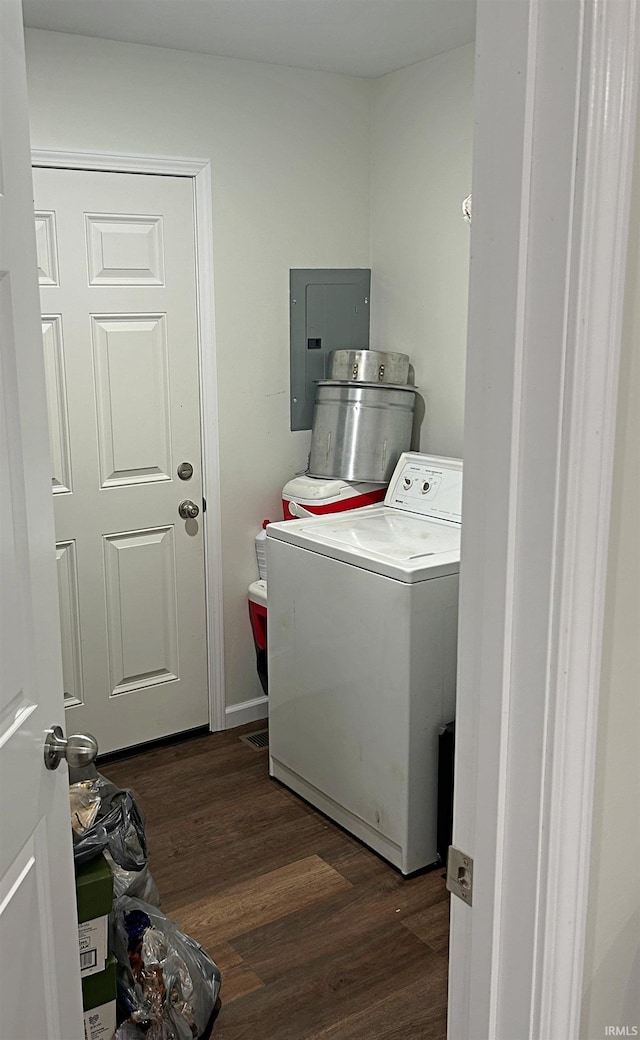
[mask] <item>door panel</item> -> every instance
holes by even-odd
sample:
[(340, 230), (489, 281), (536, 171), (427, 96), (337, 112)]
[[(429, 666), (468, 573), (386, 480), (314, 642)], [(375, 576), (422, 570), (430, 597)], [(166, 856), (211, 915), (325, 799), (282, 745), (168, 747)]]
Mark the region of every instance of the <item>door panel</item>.
[(178, 629), (174, 527), (149, 531), (136, 531), (104, 539), (110, 675), (113, 695), (131, 692), (163, 682), (178, 680)]
[(55, 989), (48, 983), (45, 999), (33, 999), (31, 971), (38, 978), (46, 978), (50, 954), (46, 937), (51, 933), (51, 922), (43, 882), (42, 862), (48, 858), (40, 824), (27, 840), (0, 883), (0, 928), (3, 936), (30, 936), (29, 971), (25, 972), (19, 959), (1, 954), (2, 974), (0, 978), (0, 990), (3, 1012), (2, 1035), (10, 1039), (45, 1037), (50, 1036), (48, 1018), (49, 1010), (56, 1001)]
[(71, 466), (68, 415), (66, 395), (66, 379), (64, 360), (61, 315), (43, 317), (42, 328), (49, 427), (52, 469), (52, 489), (54, 494), (71, 492)]
[(81, 655), (82, 639), (79, 606), (76, 545), (75, 541), (57, 543), (56, 554), (58, 569), (58, 583), (63, 663), (64, 696), (66, 705), (81, 704), (83, 700), (82, 659)]
[(171, 479), (171, 432), (166, 322), (164, 314), (113, 318), (92, 316), (92, 332), (101, 477), (101, 487)]
[(38, 276), (40, 285), (58, 285), (58, 268), (56, 244), (57, 240), (55, 225), (55, 212), (35, 212), (35, 219), (37, 261), (38, 265)]
[[(192, 186), (187, 178), (37, 168), (34, 173), (44, 345), (47, 375), (57, 542), (61, 578), (60, 599), (69, 726), (95, 733), (103, 753), (207, 724), (208, 710), (204, 578), (203, 516), (184, 522), (177, 513), (183, 497), (202, 505), (195, 259)], [(185, 484), (177, 478), (177, 467), (185, 460), (194, 466), (194, 477)]]
[(163, 217), (124, 215), (86, 214), (86, 224), (89, 283), (93, 285), (164, 285)]

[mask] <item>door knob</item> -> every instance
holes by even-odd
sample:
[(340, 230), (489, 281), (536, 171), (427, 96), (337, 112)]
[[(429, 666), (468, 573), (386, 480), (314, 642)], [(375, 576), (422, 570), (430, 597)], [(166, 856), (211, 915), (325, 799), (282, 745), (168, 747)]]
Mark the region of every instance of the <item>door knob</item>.
[(182, 501), (178, 507), (179, 514), (184, 520), (193, 519), (198, 516), (200, 509), (193, 501), (187, 499)]
[(98, 753), (98, 743), (95, 737), (89, 734), (74, 734), (65, 740), (61, 726), (55, 726), (46, 733), (44, 749), (44, 759), (47, 769), (53, 770), (57, 769), (62, 759), (66, 759), (69, 766), (73, 768), (78, 768), (89, 765), (94, 761)]

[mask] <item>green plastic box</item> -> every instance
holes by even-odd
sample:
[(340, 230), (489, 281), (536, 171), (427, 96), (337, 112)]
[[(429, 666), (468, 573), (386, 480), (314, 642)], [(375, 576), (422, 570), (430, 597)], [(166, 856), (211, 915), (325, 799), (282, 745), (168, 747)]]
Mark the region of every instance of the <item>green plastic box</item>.
[(82, 979), (83, 1007), (85, 1011), (108, 1003), (116, 998), (116, 968), (117, 962), (114, 955), (110, 955), (107, 960), (106, 968), (101, 972)]
[(108, 917), (111, 911), (113, 899), (113, 875), (104, 856), (100, 856), (76, 868), (76, 891), (79, 927), (79, 943), (81, 978), (104, 972), (108, 953)]
[(116, 957), (112, 955), (108, 958), (105, 970), (101, 972), (82, 979), (82, 987), (84, 1018), (84, 1030), (86, 1040), (111, 1040), (116, 1029)]

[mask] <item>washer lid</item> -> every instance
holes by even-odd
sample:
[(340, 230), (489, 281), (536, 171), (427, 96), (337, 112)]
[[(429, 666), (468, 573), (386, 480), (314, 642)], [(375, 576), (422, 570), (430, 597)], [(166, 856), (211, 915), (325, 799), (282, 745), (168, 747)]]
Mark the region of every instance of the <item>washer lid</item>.
[(268, 539), (275, 538), (377, 573), (405, 582), (413, 582), (457, 572), (459, 568), (460, 544), (460, 526), (431, 519), (384, 506), (369, 506), (352, 511), (348, 514), (331, 514), (316, 518), (272, 524), (267, 529)]

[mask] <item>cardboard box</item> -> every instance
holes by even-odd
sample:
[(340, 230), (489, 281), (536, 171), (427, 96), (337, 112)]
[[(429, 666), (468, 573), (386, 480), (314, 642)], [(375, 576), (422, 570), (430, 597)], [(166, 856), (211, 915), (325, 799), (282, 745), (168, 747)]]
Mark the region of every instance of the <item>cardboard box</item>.
[(84, 1012), (84, 1032), (85, 1040), (112, 1040), (117, 1027), (116, 1010), (116, 1002), (115, 1000)]
[(116, 1029), (116, 959), (113, 955), (108, 958), (105, 970), (101, 972), (82, 979), (82, 986), (84, 1017), (84, 1026), (85, 1040), (111, 1040)]
[(76, 868), (76, 891), (79, 927), (79, 946), (81, 978), (104, 971), (108, 953), (108, 918), (111, 911), (113, 899), (113, 877), (110, 867), (102, 855)]

